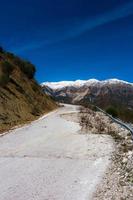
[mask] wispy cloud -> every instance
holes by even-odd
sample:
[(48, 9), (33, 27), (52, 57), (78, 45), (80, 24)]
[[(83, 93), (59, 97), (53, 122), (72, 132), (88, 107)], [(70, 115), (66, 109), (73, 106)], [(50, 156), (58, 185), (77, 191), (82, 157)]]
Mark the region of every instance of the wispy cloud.
[(85, 20), (79, 27), (75, 28), (75, 30), (72, 30), (74, 31), (70, 33), (70, 36), (77, 36), (89, 30), (91, 30), (97, 27), (111, 22), (119, 19), (124, 18), (128, 16), (133, 14), (133, 2), (131, 2), (122, 6), (120, 6), (114, 9), (107, 13), (105, 13), (101, 15), (97, 16), (94, 18), (90, 20), (90, 19)]
[[(124, 18), (128, 16), (133, 14), (133, 2), (128, 2), (130, 3), (125, 4), (114, 9), (109, 12), (102, 14), (91, 19), (90, 18), (83, 21), (82, 22), (77, 20), (75, 24), (75, 22), (71, 22), (70, 26), (66, 28), (65, 33), (65, 34), (60, 31), (56, 35), (54, 34), (52, 38), (51, 36), (48, 40), (42, 39), (38, 41), (37, 40), (33, 42), (31, 41), (28, 43), (13, 49), (15, 52), (20, 53), (24, 51), (31, 50), (43, 47), (43, 46), (53, 44), (58, 42), (76, 37), (82, 34), (87, 31), (91, 30), (97, 27), (111, 22), (119, 19)], [(69, 28), (72, 27), (74, 28)]]

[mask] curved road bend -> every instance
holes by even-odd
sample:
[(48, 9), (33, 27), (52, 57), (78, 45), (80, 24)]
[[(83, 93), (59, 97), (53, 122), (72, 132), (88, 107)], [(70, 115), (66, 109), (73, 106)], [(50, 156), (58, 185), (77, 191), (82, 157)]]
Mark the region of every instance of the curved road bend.
[(56, 111), (22, 128), (16, 129), (2, 137), (0, 137), (0, 200), (87, 200), (92, 199), (92, 196), (101, 180), (110, 162), (109, 159), (113, 150), (113, 141), (109, 136), (91, 135), (79, 134), (80, 127), (78, 123), (68, 121), (60, 117), (60, 114), (72, 112), (78, 112), (78, 107), (71, 105), (65, 105), (65, 107), (60, 108)]

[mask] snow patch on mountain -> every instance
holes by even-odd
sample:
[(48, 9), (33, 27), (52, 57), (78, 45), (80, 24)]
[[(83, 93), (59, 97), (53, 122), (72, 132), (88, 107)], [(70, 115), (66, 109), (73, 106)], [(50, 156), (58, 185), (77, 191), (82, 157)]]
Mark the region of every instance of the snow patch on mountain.
[(100, 84), (100, 85), (109, 84), (129, 84), (133, 85), (133, 83), (130, 83), (122, 80), (116, 79), (111, 79), (100, 81), (96, 79), (90, 79), (88, 80), (84, 80), (68, 81), (52, 82), (45, 82), (41, 84), (42, 88), (44, 86), (48, 86), (50, 88), (54, 90), (61, 89), (67, 87), (75, 87), (79, 88), (83, 86), (90, 86)]

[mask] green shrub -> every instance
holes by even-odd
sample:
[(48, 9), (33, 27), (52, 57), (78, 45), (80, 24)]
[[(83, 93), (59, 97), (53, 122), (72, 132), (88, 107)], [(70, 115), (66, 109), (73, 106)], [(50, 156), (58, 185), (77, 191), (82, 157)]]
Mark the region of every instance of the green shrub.
[(116, 109), (113, 107), (111, 106), (107, 108), (106, 111), (106, 112), (112, 116), (113, 117), (118, 117), (118, 113)]
[(4, 53), (4, 49), (0, 46), (0, 53)]
[(13, 53), (7, 52), (6, 53), (6, 57), (10, 59), (14, 59), (15, 55)]
[(15, 65), (16, 65), (20, 68), (22, 72), (26, 74), (29, 79), (32, 79), (34, 77), (36, 70), (35, 66), (32, 64), (30, 62), (21, 60), (19, 57), (14, 57), (13, 61)]
[(13, 71), (14, 67), (12, 64), (7, 61), (2, 61), (0, 64), (2, 68), (3, 73), (8, 74), (9, 74)]
[(13, 59), (12, 60), (15, 65), (19, 66), (23, 65), (23, 63), (21, 59), (19, 57), (15, 56), (11, 58)]
[(34, 77), (36, 70), (34, 65), (29, 62), (25, 61), (24, 61), (22, 66), (20, 66), (21, 70), (26, 74), (29, 79), (32, 79)]
[(10, 78), (9, 79), (9, 74), (0, 74), (0, 86), (4, 86), (9, 82)]
[(0, 62), (0, 85), (2, 86), (6, 85), (9, 81), (10, 79), (10, 75), (12, 71), (14, 68), (14, 66), (7, 61), (4, 61)]

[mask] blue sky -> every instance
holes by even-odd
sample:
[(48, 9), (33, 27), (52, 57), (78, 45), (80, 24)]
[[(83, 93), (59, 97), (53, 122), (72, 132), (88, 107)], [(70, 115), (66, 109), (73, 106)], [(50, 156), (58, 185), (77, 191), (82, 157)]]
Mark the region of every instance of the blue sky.
[(133, 82), (133, 11), (133, 1), (125, 0), (46, 0), (25, 0), (21, 1), (13, 0), (0, 1), (1, 8), (0, 15), (0, 43), (6, 50), (11, 51), (24, 58), (29, 60), (36, 65), (37, 69), (36, 77), (39, 82), (48, 81), (70, 80), (96, 78), (101, 80), (111, 78), (117, 78)]

